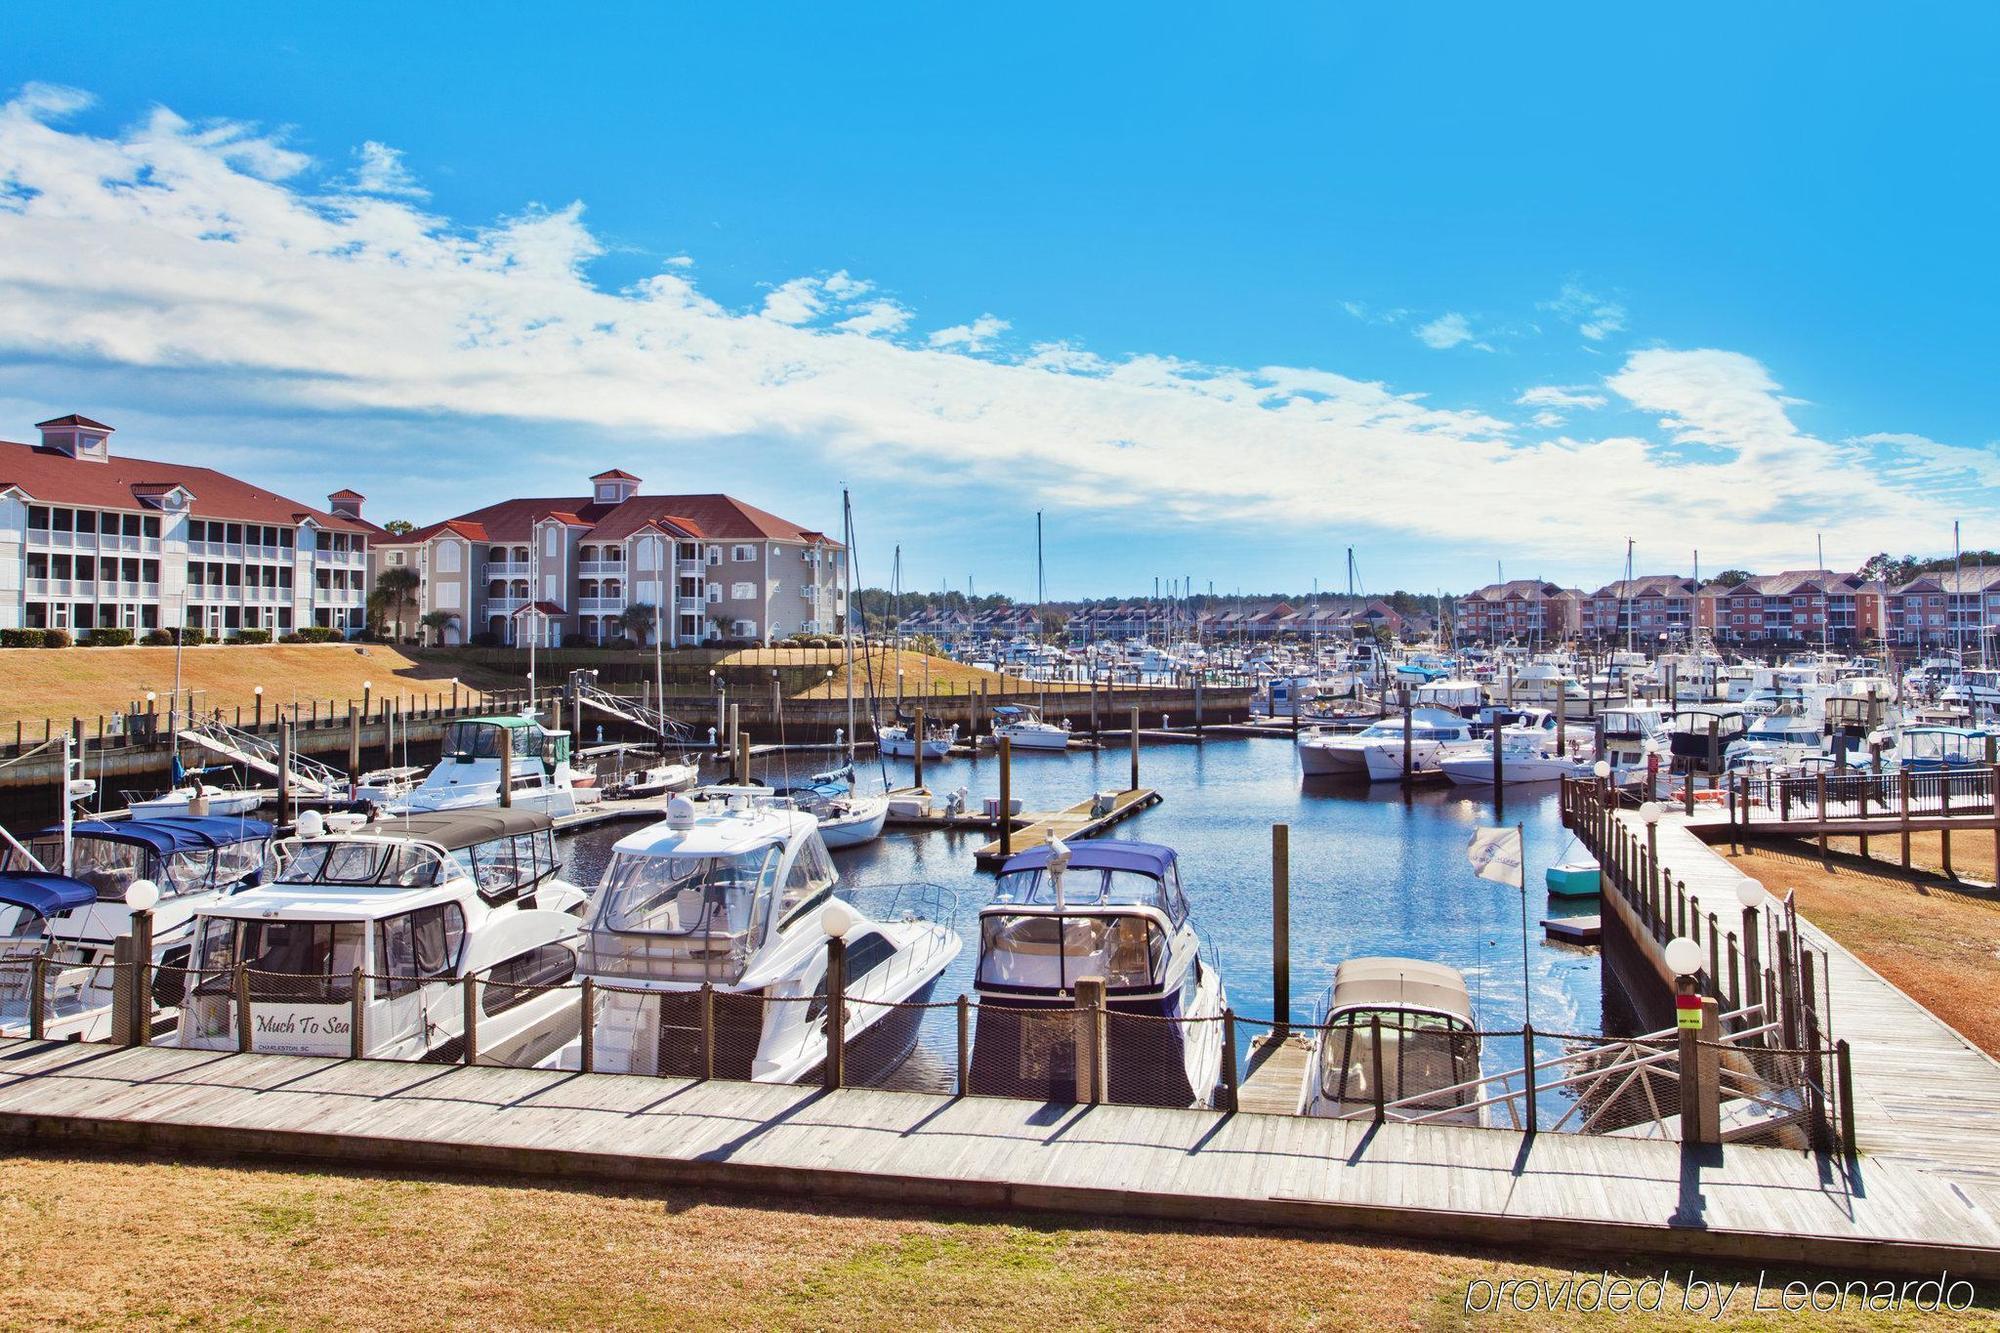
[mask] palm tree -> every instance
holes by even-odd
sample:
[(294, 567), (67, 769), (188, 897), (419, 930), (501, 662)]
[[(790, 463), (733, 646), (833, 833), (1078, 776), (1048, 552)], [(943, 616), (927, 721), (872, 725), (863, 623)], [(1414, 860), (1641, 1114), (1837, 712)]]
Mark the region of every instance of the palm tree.
[(438, 610), (434, 610), (423, 615), (418, 623), (430, 631), (433, 646), (443, 645), (446, 630), (459, 622), (459, 617), (455, 613)]
[(417, 570), (408, 566), (392, 566), (383, 570), (376, 580), (375, 592), (370, 601), (380, 607), (385, 619), (393, 621), (396, 629), (396, 637), (400, 638), (405, 612), (415, 604), (421, 580)]
[(628, 605), (618, 616), (618, 623), (621, 630), (641, 646), (645, 644), (658, 620), (657, 608), (648, 603), (636, 602)]

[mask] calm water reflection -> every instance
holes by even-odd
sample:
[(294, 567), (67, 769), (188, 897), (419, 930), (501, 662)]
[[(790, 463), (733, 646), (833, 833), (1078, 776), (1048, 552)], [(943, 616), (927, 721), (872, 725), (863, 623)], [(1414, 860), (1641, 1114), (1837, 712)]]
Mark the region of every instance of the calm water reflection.
[[(1116, 827), (1108, 836), (1163, 842), (1177, 849), (1200, 929), (1221, 969), (1234, 1007), (1245, 1016), (1268, 1018), (1272, 1014), (1270, 825), (1291, 824), (1293, 1018), (1304, 1022), (1343, 957), (1392, 954), (1446, 962), (1466, 972), (1482, 1028), (1519, 1028), (1524, 1010), (1520, 901), (1513, 889), (1474, 878), (1463, 854), (1472, 827), (1494, 822), (1491, 804), (1466, 788), (1430, 788), (1405, 801), (1394, 785), (1302, 783), (1290, 741), (1248, 738), (1195, 745), (1157, 744), (1142, 752), (1142, 782), (1163, 792), (1163, 804)], [(1597, 954), (1544, 941), (1538, 922), (1548, 916), (1595, 910), (1595, 903), (1549, 906), (1541, 872), (1566, 846), (1553, 787), (1512, 788), (1504, 817), (1525, 826), (1528, 864), (1529, 971), (1534, 1024), (1540, 1031), (1594, 1033), (1604, 1030), (1603, 994)], [(991, 895), (993, 878), (972, 869), (972, 850), (986, 839), (968, 833), (890, 833), (874, 845), (835, 855), (844, 882), (865, 907), (869, 886), (926, 880), (955, 889), (966, 948), (936, 991), (941, 1000), (969, 990), (976, 949), (976, 911)], [(1121, 750), (1018, 756), (1012, 788), (1028, 810), (1056, 808), (1128, 782), (1128, 756)], [(928, 762), (925, 779), (934, 792), (968, 787), (972, 805), (998, 788), (996, 759)], [(570, 841), (570, 873), (581, 883), (596, 883), (612, 843), (632, 825), (580, 833)], [(928, 1055), (950, 1066), (950, 1015), (939, 1013), (927, 1029)], [(908, 760), (891, 765), (891, 783), (908, 782)]]

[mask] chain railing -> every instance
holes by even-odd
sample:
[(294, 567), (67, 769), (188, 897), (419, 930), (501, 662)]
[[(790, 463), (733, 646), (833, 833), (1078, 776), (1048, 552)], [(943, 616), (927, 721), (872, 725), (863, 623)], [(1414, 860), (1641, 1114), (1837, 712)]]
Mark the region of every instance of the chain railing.
[[(1262, 1105), (1299, 1106), (1316, 1116), (1438, 1125), (1480, 1125), (1524, 1131), (1674, 1138), (1684, 1103), (1681, 1035), (1671, 1029), (1624, 1038), (1515, 1029), (1475, 1031), (1390, 1015), (1285, 1027), (1231, 1012), (1174, 1018), (1135, 1012), (1086, 992), (1082, 1003), (1046, 1004), (873, 998), (857, 994), (750, 995), (705, 985), (675, 991), (573, 978), (545, 984), (514, 976), (420, 977), (350, 971), (312, 974), (107, 963), (94, 968), (111, 1003), (110, 1039), (245, 1053), (402, 1060), (671, 1078), (766, 1081), (1034, 1100), (1062, 1105), (1105, 1103), (1237, 1110), (1245, 1090), (1238, 1041), (1263, 1032), (1305, 1044), (1304, 1064), (1263, 1065)], [(1810, 1008), (1796, 1038), (1756, 1008), (1722, 1014), (1718, 1040), (1698, 1042), (1718, 1071), (1707, 1083), (1726, 1141), (1853, 1151), (1852, 1081), (1846, 1044), (1828, 1040)], [(41, 1027), (34, 1020), (34, 977), (55, 971), (44, 959), (0, 958), (0, 993), (25, 1010), (7, 1036), (50, 1036), (56, 1010), (44, 1000)], [(128, 989), (150, 997), (146, 1024), (135, 1023)]]

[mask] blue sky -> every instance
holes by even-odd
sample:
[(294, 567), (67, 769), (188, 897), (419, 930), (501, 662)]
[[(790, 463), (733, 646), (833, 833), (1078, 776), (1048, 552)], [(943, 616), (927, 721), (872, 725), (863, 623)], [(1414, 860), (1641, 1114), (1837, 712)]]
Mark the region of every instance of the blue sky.
[(839, 487), (855, 489), (865, 578), (886, 579), (889, 546), (903, 544), (907, 585), (1030, 591), (1034, 509), (1047, 509), (1052, 596), (1139, 592), (1170, 576), (1224, 589), (1341, 584), (1350, 543), (1369, 589), (1466, 587), (1496, 568), (1594, 585), (1616, 573), (1629, 535), (1647, 569), (1808, 564), (1821, 532), (1830, 562), (1948, 547), (1954, 517), (1971, 545), (1997, 545), (1994, 405), (1993, 11), (1813, 6), (1414, 8), (1015, 7), (985, 15), (914, 6), (591, 10), (489, 6), (474, 23), (414, 6), (347, 5), (333, 11), (14, 5), (0, 31), (0, 438), (72, 408), (110, 419), (129, 451), (216, 461), (304, 497), (355, 484), (377, 518), (431, 519), (511, 493), (573, 493), (587, 471), (624, 465), (656, 491), (726, 489), (811, 524), (837, 525)]

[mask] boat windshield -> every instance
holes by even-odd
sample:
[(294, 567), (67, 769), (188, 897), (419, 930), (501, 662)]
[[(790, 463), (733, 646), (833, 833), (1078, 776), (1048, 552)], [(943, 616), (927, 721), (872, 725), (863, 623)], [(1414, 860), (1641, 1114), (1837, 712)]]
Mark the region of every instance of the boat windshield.
[[(190, 848), (167, 857), (163, 865), (157, 854), (142, 844), (100, 837), (79, 836), (73, 839), (73, 877), (94, 887), (100, 902), (120, 902), (133, 881), (143, 878), (154, 879), (163, 899), (206, 890), (217, 877), (218, 850), (214, 848)], [(244, 877), (261, 861), (261, 845), (251, 842), (220, 849), (228, 855), (221, 879), (225, 883)], [(60, 873), (64, 861), (60, 836), (40, 836), (28, 842), (28, 849), (48, 872)], [(27, 859), (9, 847), (0, 870), (32, 870)]]
[(437, 850), (417, 843), (368, 839), (332, 840), (290, 844), (282, 849), (278, 881), (287, 884), (323, 884), (404, 887), (431, 886), (450, 878)]
[(1335, 1016), (1321, 1036), (1319, 1076), (1323, 1097), (1338, 1104), (1373, 1103), (1376, 1095), (1376, 1032), (1380, 1035), (1380, 1074), (1382, 1099), (1389, 1102), (1413, 1099), (1411, 1110), (1444, 1109), (1473, 1101), (1472, 1090), (1444, 1091), (1478, 1076), (1478, 1039), (1462, 1021), (1439, 1014), (1408, 1009), (1348, 1010)]
[(733, 982), (740, 978), (766, 926), (783, 852), (781, 845), (771, 844), (730, 856), (688, 856), (618, 853), (613, 860), (587, 930), (583, 966), (590, 973), (638, 975), (663, 980)]
[[(1176, 926), (1186, 917), (1188, 909), (1175, 869), (1170, 864), (1167, 877), (1163, 879), (1136, 870), (1094, 867), (1068, 869), (1062, 879), (1062, 902), (1069, 907), (1112, 905), (1135, 905), (1160, 908)], [(1054, 906), (1058, 903), (1055, 884), (1044, 865), (1001, 875), (993, 901), (1004, 904), (1034, 904)]]
[(196, 988), (197, 995), (227, 994), (234, 981), (231, 972), (239, 963), (247, 969), (253, 997), (304, 1003), (346, 1002), (351, 996), (353, 972), (364, 965), (366, 922), (358, 921), (242, 920), (212, 916), (202, 920), (197, 958), (203, 978)]
[(1102, 977), (1111, 990), (1147, 989), (1162, 983), (1166, 951), (1165, 935), (1156, 924), (1141, 916), (1055, 913), (1015, 914), (988, 913), (981, 916), (982, 933), (978, 980), (982, 986), (1038, 991), (1069, 991), (1080, 977)]
[(461, 720), (450, 724), (444, 746), (444, 754), (499, 759), (503, 733), (511, 731), (511, 752), (514, 757), (539, 756), (541, 752), (541, 732), (534, 727), (506, 728), (492, 722)]

